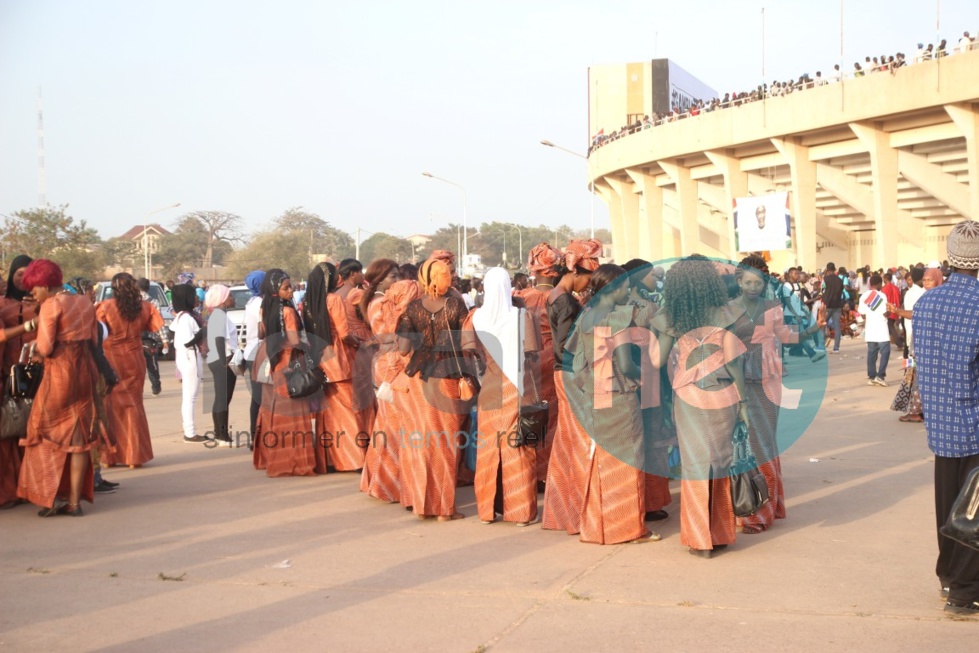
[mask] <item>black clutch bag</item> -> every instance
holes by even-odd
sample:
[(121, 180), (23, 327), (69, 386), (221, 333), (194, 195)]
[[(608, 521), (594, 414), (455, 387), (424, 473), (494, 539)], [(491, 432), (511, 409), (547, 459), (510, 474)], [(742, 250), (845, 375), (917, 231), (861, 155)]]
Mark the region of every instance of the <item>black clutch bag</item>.
[(952, 508), (946, 523), (939, 530), (940, 534), (970, 548), (979, 550), (979, 467), (971, 471)]
[(731, 470), (731, 495), (734, 513), (736, 517), (745, 517), (755, 514), (769, 499), (769, 492), (765, 478), (758, 468), (754, 457), (750, 450), (748, 439), (747, 427), (744, 423), (739, 421), (736, 425), (733, 433), (734, 451), (734, 463)]

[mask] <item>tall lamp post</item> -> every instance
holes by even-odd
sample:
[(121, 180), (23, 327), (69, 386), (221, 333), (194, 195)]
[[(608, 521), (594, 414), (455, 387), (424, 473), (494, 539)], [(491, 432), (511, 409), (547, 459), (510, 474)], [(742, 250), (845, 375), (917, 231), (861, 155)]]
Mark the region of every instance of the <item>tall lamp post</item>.
[[(587, 158), (586, 156), (574, 151), (555, 144), (545, 139), (540, 141), (541, 144), (547, 147), (554, 148), (584, 160), (587, 162)], [(590, 180), (591, 204), (591, 238), (594, 239), (595, 235), (595, 216), (594, 197), (595, 193), (594, 186), (594, 179)]]
[(150, 258), (147, 233), (148, 221), (149, 217), (160, 212), (179, 207), (181, 205), (179, 202), (152, 211), (146, 214), (144, 218), (143, 230), (142, 241), (143, 239), (144, 259), (144, 275), (146, 279), (150, 279)]
[(501, 223), (503, 224), (517, 229), (518, 233), (518, 267), (524, 264), (523, 254), (522, 239), (522, 229), (518, 225), (511, 223)]
[(463, 228), (462, 255), (463, 273), (468, 263), (468, 238), (467, 215), (467, 194), (464, 187), (459, 184), (424, 171), (422, 175), (429, 178), (435, 179), (456, 187), (462, 191), (464, 204), (463, 207)]

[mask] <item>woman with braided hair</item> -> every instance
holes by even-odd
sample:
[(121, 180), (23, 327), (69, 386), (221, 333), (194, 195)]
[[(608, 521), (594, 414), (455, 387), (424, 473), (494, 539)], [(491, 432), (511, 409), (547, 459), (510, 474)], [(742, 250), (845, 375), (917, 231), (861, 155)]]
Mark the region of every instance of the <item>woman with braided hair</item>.
[(303, 349), (308, 349), (299, 315), (292, 302), (293, 290), (289, 274), (278, 268), (268, 270), (263, 283), (262, 320), (263, 341), (256, 356), (256, 372), (264, 381), (262, 402), (257, 420), (253, 456), (254, 468), (265, 470), (268, 477), (298, 476), (315, 476), (317, 442), (311, 420), (310, 401), (306, 398), (294, 399), (289, 396), (284, 373), (293, 363), (306, 355)]
[(153, 450), (143, 400), (143, 393), (146, 375), (146, 365), (141, 338), (144, 331), (156, 332), (163, 328), (163, 319), (150, 302), (143, 300), (135, 278), (127, 273), (118, 273), (111, 279), (112, 297), (101, 302), (96, 308), (96, 318), (108, 328), (108, 337), (102, 342), (105, 356), (120, 381), (104, 399), (109, 431), (116, 441), (116, 453), (107, 453), (105, 459), (108, 464), (120, 464), (139, 467), (153, 459)]
[(728, 292), (714, 263), (706, 258), (695, 255), (676, 262), (666, 276), (663, 308), (653, 319), (651, 325), (658, 339), (659, 355), (654, 364), (668, 367), (674, 394), (673, 412), (682, 464), (680, 518), (680, 541), (693, 554), (706, 558), (735, 541), (735, 526), (729, 474), (733, 461), (733, 430), (738, 419), (749, 425), (742, 359), (744, 345), (730, 329), (738, 313), (728, 306)]

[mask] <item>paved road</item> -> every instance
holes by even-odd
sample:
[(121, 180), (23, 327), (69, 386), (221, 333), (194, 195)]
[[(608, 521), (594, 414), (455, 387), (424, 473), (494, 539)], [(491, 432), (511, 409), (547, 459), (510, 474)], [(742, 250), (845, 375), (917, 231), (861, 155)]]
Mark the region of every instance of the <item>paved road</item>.
[[(832, 358), (830, 385), (822, 411), (805, 436), (783, 456), (789, 518), (764, 535), (741, 536), (733, 547), (709, 561), (692, 557), (679, 543), (678, 486), (659, 544), (590, 546), (564, 534), (477, 521), (471, 488), (461, 489), (459, 505), (468, 518), (453, 523), (421, 523), (401, 509), (358, 494), (356, 474), (270, 480), (252, 469), (248, 449), (208, 449), (180, 442), (179, 387), (166, 363), (163, 395), (145, 397), (157, 458), (142, 470), (112, 469), (107, 476), (123, 485), (116, 494), (100, 497), (81, 519), (39, 519), (29, 505), (0, 514), (0, 650), (17, 651), (333, 650), (476, 651), (770, 650), (891, 651), (968, 650), (975, 645), (979, 624), (944, 617), (933, 570), (936, 552), (932, 500), (932, 464), (921, 425), (899, 423), (888, 407), (895, 390), (865, 386), (862, 341), (844, 341), (844, 357)], [(244, 392), (236, 397), (231, 424), (248, 426)]]

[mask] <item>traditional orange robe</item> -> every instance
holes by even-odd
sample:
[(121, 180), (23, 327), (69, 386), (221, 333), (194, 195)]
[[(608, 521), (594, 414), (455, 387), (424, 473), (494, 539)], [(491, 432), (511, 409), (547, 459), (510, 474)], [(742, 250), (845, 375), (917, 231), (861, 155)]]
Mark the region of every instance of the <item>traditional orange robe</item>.
[[(472, 311), (464, 322), (463, 349), (474, 349), (486, 365), (477, 401), (478, 423), (477, 443), (477, 458), (474, 484), (479, 518), (484, 521), (494, 521), (496, 508), (502, 506), (503, 521), (522, 523), (534, 521), (538, 515), (537, 494), (537, 449), (533, 446), (514, 446), (521, 403), (534, 403), (530, 387), (532, 370), (525, 370), (523, 399), (519, 396), (518, 389), (504, 374), (499, 364), (489, 353), (474, 331)], [(524, 313), (526, 319), (524, 327), (524, 351), (535, 352), (541, 347), (536, 322), (531, 313)]]
[(146, 365), (142, 350), (141, 335), (143, 331), (157, 332), (165, 326), (159, 312), (149, 301), (143, 301), (140, 314), (131, 322), (122, 317), (116, 298), (102, 301), (96, 308), (97, 319), (108, 326), (109, 335), (103, 342), (103, 348), (106, 358), (119, 378), (119, 382), (104, 399), (109, 431), (116, 440), (116, 453), (104, 456), (107, 464), (142, 465), (153, 459), (153, 450), (143, 400), (146, 371)]
[[(366, 453), (365, 462), (359, 490), (376, 498), (391, 502), (399, 502), (402, 498), (400, 463), (400, 433), (402, 420), (396, 403), (378, 400), (371, 441)], [(378, 351), (374, 361), (373, 378), (378, 388), (383, 383), (394, 384), (408, 359), (399, 352), (395, 332), (399, 315), (393, 303), (384, 296), (378, 296), (371, 301), (368, 311), (371, 329), (378, 344)]]
[(514, 293), (524, 301), (528, 310), (536, 316), (541, 336), (541, 348), (538, 354), (538, 379), (540, 398), (549, 403), (549, 419), (547, 433), (542, 447), (537, 449), (537, 481), (544, 482), (547, 478), (548, 466), (558, 422), (558, 400), (554, 377), (554, 354), (553, 341), (546, 307), (547, 292), (532, 287)]
[[(327, 297), (327, 306), (330, 318), (333, 345), (324, 350), (320, 365), (328, 379), (323, 398), (319, 403), (320, 408), (315, 414), (316, 430), (322, 446), (317, 448), (317, 471), (325, 474), (328, 465), (338, 471), (353, 471), (362, 469), (371, 437), (374, 415), (374, 394), (371, 387), (369, 366), (371, 350), (350, 348), (343, 340), (352, 334), (360, 340), (369, 333), (363, 325), (351, 322), (352, 305), (336, 293), (329, 293)], [(354, 370), (366, 376), (369, 384), (354, 383)], [(362, 356), (366, 356), (368, 365), (366, 372), (362, 365)]]
[[(268, 477), (301, 476), (315, 476), (316, 452), (320, 449), (312, 423), (309, 398), (293, 399), (289, 397), (285, 381), (284, 373), (294, 360), (303, 356), (303, 352), (296, 348), (285, 348), (272, 368), (272, 384), (262, 384), (263, 397), (257, 421), (253, 455), (253, 463), (256, 469), (265, 469)], [(292, 307), (284, 307), (283, 312), (286, 340), (298, 345), (301, 327), (298, 315)], [(266, 360), (264, 341), (256, 358), (256, 366), (264, 365)]]
[[(52, 507), (58, 497), (68, 497), (70, 485), (69, 454), (89, 452), (100, 436), (94, 398), (98, 372), (90, 349), (97, 339), (97, 326), (94, 307), (86, 297), (61, 293), (49, 298), (41, 307), (38, 323), (36, 353), (44, 358), (44, 374), (35, 398), (28, 425), (27, 437), (20, 441), (26, 447), (18, 485), (18, 496), (40, 506)], [(89, 461), (81, 498), (91, 502), (93, 498), (94, 469)]]
[[(0, 506), (17, 500), (17, 484), (23, 457), (23, 449), (16, 438), (0, 439)], [(3, 345), (0, 350), (0, 389), (5, 389), (9, 379), (10, 367), (18, 361), (23, 344), (35, 341), (36, 331), (8, 340), (0, 332), (0, 341)], [(20, 302), (0, 296), (0, 326), (8, 328), (17, 326), (36, 317), (36, 304), (32, 302)]]

